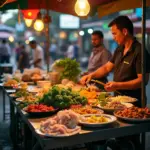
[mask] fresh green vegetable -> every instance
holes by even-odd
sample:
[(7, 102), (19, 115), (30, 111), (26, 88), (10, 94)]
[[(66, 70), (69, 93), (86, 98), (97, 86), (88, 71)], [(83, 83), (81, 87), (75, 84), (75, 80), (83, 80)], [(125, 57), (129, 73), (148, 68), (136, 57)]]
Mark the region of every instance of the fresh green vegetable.
[(62, 79), (66, 78), (70, 80), (75, 81), (77, 80), (77, 76), (81, 73), (80, 66), (79, 64), (75, 59), (73, 60), (69, 58), (64, 58), (66, 59), (61, 59), (60, 61), (56, 62), (56, 67), (59, 67), (64, 68), (61, 73), (60, 76), (61, 80)]
[(17, 105), (22, 109), (25, 107), (26, 107), (31, 104), (38, 104), (38, 102), (21, 102)]
[(15, 93), (16, 97), (24, 97), (30, 95), (29, 91), (28, 93), (27, 90), (21, 89), (23, 90), (20, 90)]
[(51, 90), (42, 97), (39, 101), (39, 103), (41, 103), (45, 104), (49, 106), (53, 106), (53, 107), (62, 109), (67, 108), (68, 108), (72, 105), (80, 104), (84, 105), (87, 104), (87, 99), (85, 97), (81, 97), (78, 93), (72, 91), (72, 89), (68, 89), (60, 88), (56, 86), (53, 86)]
[(16, 77), (14, 77), (12, 78), (18, 82), (20, 82), (20, 79)]
[(101, 92), (99, 96), (98, 97), (99, 102), (101, 106), (104, 106), (110, 101), (106, 98), (110, 95), (106, 92)]

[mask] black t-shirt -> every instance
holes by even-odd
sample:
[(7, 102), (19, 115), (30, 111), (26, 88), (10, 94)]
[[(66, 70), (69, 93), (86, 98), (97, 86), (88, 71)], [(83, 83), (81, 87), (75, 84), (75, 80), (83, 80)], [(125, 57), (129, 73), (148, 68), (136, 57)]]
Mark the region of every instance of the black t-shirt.
[[(119, 82), (124, 82), (136, 79), (138, 74), (140, 74), (142, 73), (141, 66), (141, 58), (142, 60), (141, 53), (141, 45), (135, 38), (131, 46), (131, 47), (127, 53), (125, 54), (127, 55), (123, 55), (124, 47), (125, 46), (119, 46), (116, 50), (111, 60), (109, 61), (111, 62), (115, 65), (114, 68), (114, 81)], [(119, 90), (123, 96), (124, 95), (125, 95), (137, 98), (138, 100), (137, 104), (136, 105), (140, 107), (141, 105), (141, 88), (137, 88), (139, 89), (131, 90)], [(150, 71), (150, 66), (149, 68), (150, 60), (149, 62), (150, 58), (148, 53), (146, 50), (146, 72), (149, 73)]]

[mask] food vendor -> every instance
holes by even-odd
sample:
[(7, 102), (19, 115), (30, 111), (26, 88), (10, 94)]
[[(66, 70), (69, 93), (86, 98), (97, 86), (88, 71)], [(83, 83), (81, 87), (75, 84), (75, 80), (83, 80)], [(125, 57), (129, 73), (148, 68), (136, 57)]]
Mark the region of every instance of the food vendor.
[[(136, 39), (133, 35), (133, 24), (130, 19), (126, 16), (119, 16), (111, 22), (110, 22), (109, 26), (111, 29), (112, 34), (114, 39), (118, 44), (119, 45), (117, 49), (115, 51), (113, 56), (111, 60), (101, 67), (95, 71), (89, 74), (82, 77), (80, 81), (83, 84), (90, 81), (93, 78), (100, 78), (107, 75), (107, 74), (113, 70), (114, 70), (114, 81), (112, 81), (108, 82), (105, 86), (105, 90), (109, 91), (113, 91), (117, 90), (122, 94), (120, 95), (125, 95), (133, 97), (138, 99), (138, 101), (134, 104), (137, 106), (141, 107), (141, 85), (142, 81), (141, 62), (141, 45)], [(146, 52), (146, 73), (147, 71), (146, 78), (146, 84), (148, 83), (149, 75), (149, 64), (148, 59), (149, 55), (147, 51)]]
[[(91, 38), (91, 42), (93, 47), (91, 55), (89, 59), (88, 66), (88, 72), (86, 72), (82, 75), (87, 75), (92, 72), (97, 70), (100, 67), (105, 64), (110, 60), (112, 55), (111, 55), (110, 51), (106, 49), (103, 43), (104, 36), (102, 32), (103, 31), (97, 30), (96, 30), (92, 33)], [(107, 77), (108, 76), (104, 76), (104, 77), (97, 79), (105, 83), (108, 82)]]
[[(141, 63), (141, 45), (136, 39), (133, 34), (133, 24), (130, 19), (126, 16), (120, 16), (111, 21), (109, 25), (111, 29), (112, 34), (114, 39), (118, 44), (119, 45), (115, 51), (113, 56), (111, 60), (101, 67), (95, 71), (87, 75), (82, 77), (80, 81), (83, 84), (90, 81), (93, 78), (100, 78), (107, 75), (107, 74), (113, 70), (114, 70), (114, 81), (111, 81), (105, 84), (105, 90), (109, 91), (113, 91), (117, 90), (122, 94), (120, 95), (125, 95), (133, 97), (138, 99), (138, 101), (134, 104), (137, 106), (141, 107), (141, 86), (142, 80)], [(130, 141), (133, 143), (136, 150), (141, 150), (140, 140), (140, 136), (138, 135), (132, 135), (134, 136), (129, 136), (125, 137), (124, 136), (122, 141)], [(146, 52), (146, 83), (144, 84), (147, 84), (149, 79), (149, 68), (150, 70), (148, 59), (149, 61), (149, 55), (147, 51)], [(117, 149), (119, 150), (119, 146)]]

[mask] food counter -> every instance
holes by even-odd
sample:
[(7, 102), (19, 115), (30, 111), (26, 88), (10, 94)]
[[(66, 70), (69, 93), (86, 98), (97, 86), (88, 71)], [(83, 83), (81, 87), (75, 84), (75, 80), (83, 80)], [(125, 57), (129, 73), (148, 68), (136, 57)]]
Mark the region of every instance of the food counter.
[[(82, 127), (82, 129), (79, 134), (73, 136), (58, 138), (48, 138), (44, 136), (39, 135), (35, 130), (39, 127), (41, 121), (46, 119), (45, 118), (35, 119), (31, 119), (28, 114), (25, 114), (18, 106), (18, 102), (16, 102), (13, 98), (9, 96), (14, 90), (7, 90), (3, 87), (4, 93), (8, 95), (10, 99), (11, 109), (11, 131), (15, 131), (13, 132), (13, 138), (14, 142), (18, 142), (14, 138), (15, 138), (14, 134), (18, 134), (18, 132), (14, 133), (16, 130), (17, 132), (16, 126), (15, 124), (18, 119), (16, 117), (20, 116), (24, 123), (26, 127), (26, 131), (27, 131), (24, 136), (25, 140), (24, 139), (25, 145), (29, 149), (37, 150), (37, 147), (41, 147), (43, 150), (47, 150), (52, 149), (61, 148), (75, 145), (80, 144), (102, 140), (130, 135), (131, 135), (148, 132), (150, 131), (150, 122), (146, 122), (135, 124), (130, 124), (125, 122), (119, 121), (118, 120), (112, 124), (105, 127), (99, 128), (90, 128)], [(31, 139), (34, 144), (30, 144), (29, 145), (28, 140), (30, 137)], [(31, 136), (32, 134), (32, 139), (28, 134), (27, 136), (26, 133), (30, 133)], [(16, 116), (15, 109), (17, 110), (17, 114)]]

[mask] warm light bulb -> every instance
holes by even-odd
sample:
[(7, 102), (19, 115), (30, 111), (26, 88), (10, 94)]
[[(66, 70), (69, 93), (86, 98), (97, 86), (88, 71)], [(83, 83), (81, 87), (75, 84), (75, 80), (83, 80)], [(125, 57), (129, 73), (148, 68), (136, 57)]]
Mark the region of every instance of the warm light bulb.
[(32, 25), (32, 19), (28, 19), (24, 18), (26, 26), (29, 27)]
[(14, 42), (14, 37), (13, 36), (9, 36), (8, 40), (11, 42)]
[(32, 13), (30, 12), (28, 12), (28, 16), (32, 16)]
[(37, 31), (42, 31), (44, 28), (44, 22), (43, 24), (42, 20), (36, 20), (34, 24), (34, 29)]
[(87, 16), (90, 11), (90, 6), (88, 2), (88, 0), (77, 0), (76, 4), (75, 5), (75, 12), (76, 12), (78, 16)]

